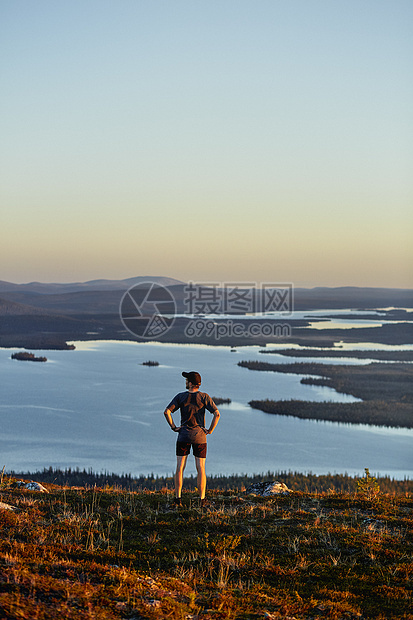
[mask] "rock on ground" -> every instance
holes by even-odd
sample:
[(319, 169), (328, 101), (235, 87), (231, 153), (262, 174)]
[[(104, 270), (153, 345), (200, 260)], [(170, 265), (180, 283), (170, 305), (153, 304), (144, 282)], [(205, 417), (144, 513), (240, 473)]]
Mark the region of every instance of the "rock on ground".
[(30, 482), (18, 481), (16, 484), (18, 487), (23, 489), (37, 491), (44, 493), (48, 493), (49, 492), (44, 486), (37, 482)]
[(283, 483), (276, 481), (270, 482), (261, 482), (255, 483), (246, 489), (246, 493), (252, 495), (256, 495), (264, 497), (280, 494), (285, 495), (293, 491)]
[(16, 507), (10, 505), (2, 502), (0, 502), (0, 510), (8, 510), (12, 511), (16, 510)]

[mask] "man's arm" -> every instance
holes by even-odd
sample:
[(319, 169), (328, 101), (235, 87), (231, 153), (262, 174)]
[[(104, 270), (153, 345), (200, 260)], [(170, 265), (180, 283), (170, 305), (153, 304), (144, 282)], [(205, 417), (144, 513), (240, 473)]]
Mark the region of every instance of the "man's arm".
[(211, 434), (217, 425), (220, 417), (220, 413), (217, 409), (212, 412), (213, 414), (213, 418), (209, 429), (205, 429), (207, 430), (207, 434)]
[(178, 432), (180, 429), (180, 427), (177, 427), (174, 423), (172, 417), (171, 412), (167, 407), (164, 412), (164, 415), (169, 425), (173, 431)]

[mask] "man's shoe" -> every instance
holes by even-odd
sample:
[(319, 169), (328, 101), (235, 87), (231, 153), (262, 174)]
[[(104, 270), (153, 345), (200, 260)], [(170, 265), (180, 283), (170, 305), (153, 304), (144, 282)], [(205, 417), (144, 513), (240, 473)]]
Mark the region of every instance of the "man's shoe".
[(207, 508), (211, 506), (211, 503), (207, 500), (209, 499), (204, 498), (202, 499), (200, 499), (200, 507), (203, 508)]
[(174, 506), (177, 508), (182, 507), (182, 502), (180, 496), (179, 498), (175, 497), (174, 500)]

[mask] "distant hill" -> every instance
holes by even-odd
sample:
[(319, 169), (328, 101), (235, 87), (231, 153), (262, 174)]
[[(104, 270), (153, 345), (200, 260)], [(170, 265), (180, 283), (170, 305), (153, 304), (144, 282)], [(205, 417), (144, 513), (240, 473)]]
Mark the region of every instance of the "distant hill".
[[(4, 300), (41, 309), (47, 312), (56, 312), (67, 315), (118, 314), (120, 302), (125, 291), (135, 284), (146, 282), (155, 282), (168, 288), (176, 302), (177, 312), (182, 314), (188, 310), (187, 294), (185, 290), (186, 284), (172, 278), (162, 277), (141, 276), (122, 280), (95, 280), (83, 283), (63, 284), (44, 284), (40, 283), (16, 284), (0, 281), (0, 297)], [(413, 290), (401, 289), (347, 287), (330, 288), (325, 287), (318, 287), (310, 289), (298, 288), (294, 290), (294, 311), (341, 309), (349, 308), (356, 309), (371, 309), (391, 307), (413, 308)]]
[(0, 293), (5, 292), (27, 292), (50, 295), (91, 290), (126, 290), (135, 284), (148, 281), (157, 283), (163, 286), (169, 286), (183, 284), (183, 282), (172, 278), (160, 276), (138, 276), (121, 280), (113, 280), (101, 279), (93, 280), (81, 283), (80, 282), (72, 283), (48, 283), (34, 282), (23, 284), (18, 284), (0, 280)]
[(32, 347), (36, 349), (59, 349), (68, 348), (66, 341), (71, 339), (82, 338), (91, 333), (99, 334), (102, 329), (102, 324), (98, 322), (91, 315), (70, 316), (44, 309), (10, 301), (6, 299), (0, 298), (0, 347)]
[(44, 310), (40, 308), (34, 307), (24, 304), (18, 303), (5, 299), (0, 298), (0, 317), (11, 316), (18, 316), (45, 315)]
[(37, 292), (21, 290), (9, 292), (5, 291), (1, 295), (20, 305), (34, 306), (43, 311), (49, 313), (56, 312), (67, 315), (78, 314), (111, 314), (119, 312), (119, 305), (124, 291), (120, 290), (100, 290), (90, 290), (50, 294), (42, 294)]
[(294, 289), (294, 310), (321, 309), (335, 309), (346, 308), (361, 309), (395, 307), (400, 307), (413, 308), (413, 289), (407, 289), (364, 287), (353, 287), (349, 286), (332, 288), (326, 287), (316, 287), (311, 289), (301, 288)]
[[(89, 339), (104, 339), (109, 340), (130, 339), (131, 335), (120, 320), (119, 309), (123, 294), (133, 285), (145, 282), (154, 282), (167, 287), (176, 303), (177, 314), (185, 315), (188, 310), (188, 295), (185, 290), (186, 284), (172, 278), (143, 276), (120, 280), (95, 280), (83, 283), (61, 284), (57, 283), (49, 284), (36, 283), (18, 284), (0, 281), (0, 346), (29, 346), (33, 348), (62, 348), (67, 341)], [(294, 290), (294, 311), (346, 309), (364, 310), (390, 307), (413, 308), (413, 290), (377, 288), (343, 287), (333, 288), (318, 287), (311, 289), (298, 288)], [(287, 321), (294, 327), (294, 338), (289, 337), (285, 341), (316, 346), (331, 346), (334, 341), (345, 338), (346, 342), (354, 341), (379, 342), (390, 344), (405, 344), (413, 342), (412, 324), (408, 322), (396, 324), (387, 323), (381, 327), (347, 330), (319, 330), (306, 326), (306, 320), (295, 319), (294, 314), (276, 318), (275, 322)], [(158, 340), (173, 342), (189, 342), (185, 329), (191, 317), (178, 317), (171, 330)], [(271, 341), (263, 336), (254, 340), (248, 337), (237, 339), (229, 335), (227, 340), (220, 340), (220, 344), (264, 344)], [(214, 335), (198, 341), (206, 344), (216, 344)], [(274, 341), (281, 342), (276, 336)]]

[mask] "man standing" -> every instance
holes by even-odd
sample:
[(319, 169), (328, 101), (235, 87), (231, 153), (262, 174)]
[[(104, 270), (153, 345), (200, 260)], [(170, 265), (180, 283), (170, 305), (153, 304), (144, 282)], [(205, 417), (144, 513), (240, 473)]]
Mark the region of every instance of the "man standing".
[[(176, 395), (164, 411), (165, 418), (173, 431), (179, 433), (176, 446), (177, 464), (175, 476), (175, 502), (176, 506), (181, 506), (181, 495), (183, 480), (183, 474), (191, 446), (195, 458), (197, 473), (197, 481), (200, 499), (201, 507), (205, 506), (206, 479), (205, 466), (207, 447), (206, 436), (212, 433), (218, 422), (220, 414), (215, 404), (209, 395), (199, 391), (201, 380), (200, 374), (194, 370), (190, 372), (182, 372), (182, 376), (186, 379), (186, 391)], [(179, 408), (181, 412), (181, 418), (179, 427), (173, 423), (172, 413)], [(214, 415), (209, 429), (205, 429), (205, 413), (206, 409)]]

